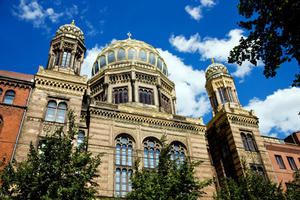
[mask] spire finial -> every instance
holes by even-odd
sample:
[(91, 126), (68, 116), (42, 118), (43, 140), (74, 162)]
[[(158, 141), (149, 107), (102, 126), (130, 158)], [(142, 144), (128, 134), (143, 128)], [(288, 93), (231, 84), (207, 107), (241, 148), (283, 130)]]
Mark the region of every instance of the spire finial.
[(131, 33), (129, 32), (126, 34), (128, 35), (128, 39), (131, 39)]
[(71, 25), (75, 25), (75, 22), (73, 18)]
[(211, 59), (212, 64), (216, 63), (215, 62), (213, 58), (211, 58)]

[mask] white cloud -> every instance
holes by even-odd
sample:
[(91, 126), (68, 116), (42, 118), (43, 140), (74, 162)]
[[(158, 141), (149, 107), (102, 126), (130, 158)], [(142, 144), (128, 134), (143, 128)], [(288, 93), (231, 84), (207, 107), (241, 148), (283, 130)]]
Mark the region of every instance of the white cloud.
[(202, 18), (201, 7), (202, 6), (198, 6), (193, 8), (192, 7), (188, 5), (185, 7), (185, 11), (194, 19), (198, 21)]
[[(259, 118), (259, 122), (260, 130), (263, 135), (277, 136), (278, 133), (283, 133), (285, 137), (292, 132), (300, 130), (300, 117), (298, 114), (300, 110), (300, 106), (299, 102), (300, 96), (300, 88), (292, 88), (284, 89), (280, 89), (268, 96), (263, 100), (257, 99), (259, 98), (254, 98), (250, 100), (248, 105), (244, 108), (249, 110), (251, 109), (255, 111), (255, 113)], [(277, 133), (272, 133), (270, 131), (273, 131)]]
[(53, 8), (47, 8), (46, 10), (35, 0), (31, 1), (28, 4), (26, 0), (20, 0), (20, 4), (13, 9), (13, 14), (19, 18), (23, 20), (29, 21), (33, 23), (34, 27), (46, 27), (45, 24), (45, 19), (49, 18), (52, 22), (57, 22), (60, 17), (63, 16), (63, 13), (56, 13)]
[[(201, 36), (197, 33), (191, 36), (188, 40), (182, 35), (177, 36), (171, 35), (169, 41), (178, 51), (191, 53), (198, 52), (200, 55), (202, 60), (213, 58), (220, 62), (226, 62), (229, 55), (231, 49), (235, 46), (239, 44), (239, 40), (243, 35), (243, 31), (239, 29), (233, 29), (227, 34), (225, 38), (222, 39), (206, 37), (201, 40)], [(245, 62), (241, 65), (234, 64), (237, 70), (231, 74), (242, 79), (244, 76), (249, 74), (251, 70), (253, 65), (249, 62)]]
[(78, 16), (79, 11), (78, 10), (78, 6), (76, 5), (72, 5), (72, 7), (68, 7), (65, 11), (65, 13), (68, 19), (73, 19), (77, 14)]
[(200, 0), (200, 1), (202, 5), (202, 6), (206, 7), (210, 7), (215, 5), (215, 2), (212, 0)]
[(206, 95), (205, 84), (205, 72), (202, 70), (196, 70), (191, 66), (186, 64), (178, 57), (174, 55), (167, 51), (161, 50), (163, 49), (158, 49), (159, 53), (164, 59), (168, 67), (169, 75), (170, 79), (175, 82), (176, 92), (178, 111), (179, 114), (187, 116), (198, 117), (204, 116), (205, 114), (209, 112), (210, 108), (210, 104), (208, 99)]
[(88, 76), (88, 80), (91, 76), (92, 68), (95, 61), (98, 55), (101, 51), (104, 48), (102, 47), (98, 47), (98, 45), (97, 45), (91, 49), (89, 49), (86, 51), (86, 55), (84, 61), (82, 65), (81, 71), (81, 75), (86, 75)]

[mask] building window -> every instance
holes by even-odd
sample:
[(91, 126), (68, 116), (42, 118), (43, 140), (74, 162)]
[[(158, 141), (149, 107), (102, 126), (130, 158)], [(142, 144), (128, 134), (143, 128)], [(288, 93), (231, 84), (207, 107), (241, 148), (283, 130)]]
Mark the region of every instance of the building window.
[(218, 88), (219, 95), (221, 100), (221, 103), (226, 103), (227, 101), (226, 93), (225, 88)]
[(267, 178), (266, 177), (265, 171), (262, 165), (254, 164), (250, 164), (250, 169), (251, 167), (252, 172), (256, 173), (258, 175), (262, 176), (263, 178)]
[(116, 151), (115, 168), (115, 196), (125, 197), (126, 194), (132, 190), (132, 188), (130, 178), (131, 173), (132, 175), (133, 157), (133, 145), (134, 143), (132, 138), (126, 135), (121, 135), (116, 138), (115, 143), (116, 141), (116, 146), (115, 153)]
[(293, 157), (287, 157), (287, 159), (292, 170), (297, 170), (296, 164), (295, 163)]
[(1, 99), (1, 98), (3, 90), (0, 88), (0, 101)]
[(143, 145), (144, 143), (144, 167), (147, 168), (154, 168), (158, 165), (159, 161), (159, 157), (160, 151), (161, 146), (158, 140), (154, 138), (147, 138), (149, 139), (145, 139)]
[(245, 150), (249, 150), (248, 146), (247, 141), (246, 135), (243, 133), (241, 133), (241, 136), (243, 144)]
[(108, 64), (113, 63), (111, 62), (115, 62), (115, 55), (113, 51), (110, 51), (108, 54), (107, 60), (108, 58)]
[(171, 159), (172, 161), (176, 161), (177, 165), (179, 166), (184, 162), (185, 158), (185, 149), (184, 145), (179, 142), (174, 142), (173, 144), (172, 142), (171, 149)]
[(146, 62), (147, 60), (147, 54), (145, 50), (141, 49), (139, 52), (139, 60), (144, 61)]
[(217, 99), (214, 91), (212, 95), (210, 98), (209, 97), (211, 103), (214, 108), (216, 108), (218, 105)]
[(71, 52), (64, 51), (66, 52), (63, 53), (62, 62), (61, 66), (65, 67), (69, 67), (70, 62)]
[(131, 47), (128, 51), (128, 59), (136, 59), (136, 50), (132, 48)]
[(121, 48), (121, 50), (120, 48), (117, 54), (117, 57), (118, 61), (124, 60), (125, 58), (125, 50)]
[(83, 144), (85, 137), (85, 133), (83, 131), (79, 131), (77, 138), (77, 147), (78, 147), (82, 144)]
[(15, 92), (11, 90), (9, 90), (5, 93), (4, 100), (3, 102), (9, 104), (13, 104), (13, 103), (15, 96)]
[(162, 94), (161, 97), (161, 103), (162, 107), (167, 113), (171, 113), (171, 106), (170, 99), (166, 96)]
[(286, 168), (283, 161), (282, 157), (279, 155), (275, 155), (275, 158), (277, 162), (280, 169), (285, 169)]
[(251, 134), (247, 134), (247, 135), (243, 133), (241, 133), (241, 137), (243, 144), (245, 150), (256, 151), (256, 148), (254, 140)]
[(128, 101), (128, 92), (127, 87), (123, 87), (125, 88), (115, 88), (114, 91), (114, 103), (116, 104), (123, 103), (127, 103)]
[(233, 102), (235, 102), (231, 87), (228, 87), (226, 88), (228, 96), (228, 101)]
[(66, 104), (62, 102), (57, 105), (56, 101), (51, 100), (51, 101), (48, 102), (46, 114), (45, 119), (47, 121), (53, 121), (61, 123), (64, 123), (65, 119), (66, 112), (67, 108), (67, 106)]
[(153, 105), (153, 93), (152, 89), (142, 88), (140, 88), (139, 91), (139, 102), (142, 103), (146, 104)]
[(155, 65), (156, 59), (155, 55), (152, 53), (150, 53), (149, 58), (149, 63)]

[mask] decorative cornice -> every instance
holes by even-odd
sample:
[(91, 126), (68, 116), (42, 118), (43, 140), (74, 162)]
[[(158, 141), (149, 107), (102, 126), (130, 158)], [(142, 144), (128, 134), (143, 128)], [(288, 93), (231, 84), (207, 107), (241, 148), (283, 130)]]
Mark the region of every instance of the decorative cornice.
[(170, 129), (173, 130), (179, 129), (196, 134), (204, 134), (206, 130), (205, 126), (204, 125), (200, 125), (182, 120), (177, 117), (175, 118), (177, 119), (170, 119), (162, 118), (155, 116), (144, 115), (137, 113), (129, 113), (124, 111), (120, 111), (117, 107), (116, 105), (116, 108), (111, 107), (111, 109), (107, 107), (92, 107), (94, 106), (90, 107), (90, 115), (97, 118), (106, 119), (108, 120), (113, 119), (117, 121), (125, 122), (135, 124), (153, 127), (164, 128)]
[(45, 70), (41, 65), (38, 72), (35, 76), (35, 85), (37, 88), (41, 88), (45, 89), (58, 91), (60, 92), (78, 95), (83, 95), (87, 87), (86, 80), (86, 76), (80, 77), (82, 76), (72, 75), (66, 74), (50, 70)]
[(230, 123), (234, 124), (241, 125), (248, 127), (253, 127), (258, 128), (258, 118), (257, 118), (253, 116), (246, 116), (235, 114), (227, 114), (227, 117)]

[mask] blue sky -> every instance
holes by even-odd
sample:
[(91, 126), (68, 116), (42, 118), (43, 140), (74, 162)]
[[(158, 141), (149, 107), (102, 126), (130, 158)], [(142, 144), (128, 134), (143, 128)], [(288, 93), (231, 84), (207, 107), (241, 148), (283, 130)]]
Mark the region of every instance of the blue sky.
[(203, 117), (205, 124), (211, 119), (211, 110), (204, 86), (205, 82), (204, 73), (212, 58), (228, 67), (230, 72), (234, 78), (240, 102), (246, 109), (253, 109), (260, 119), (260, 129), (262, 134), (283, 138), (294, 131), (300, 130), (300, 117), (298, 113), (300, 109), (300, 89), (290, 87), (295, 74), (299, 68), (295, 60), (281, 66), (276, 77), (267, 79), (263, 75), (263, 62), (257, 68), (245, 62), (242, 66), (227, 63), (227, 58), (229, 51), (238, 41), (241, 36), (247, 34), (237, 26), (238, 22), (243, 19), (238, 14), (238, 1), (218, 0), (154, 0), (150, 1), (138, 0), (96, 0), (90, 1), (68, 0), (64, 1), (60, 0), (45, 1), (37, 0), (0, 0), (0, 7), (0, 51), (1, 55), (0, 64), (0, 69), (31, 74), (36, 74), (39, 65), (46, 66), (50, 42), (59, 26), (71, 22), (73, 18), (76, 24), (85, 34), (85, 42), (87, 50), (82, 73), (90, 76), (90, 71), (95, 58), (101, 49), (113, 41), (127, 39), (127, 33), (132, 32), (132, 38), (146, 42), (158, 49), (168, 65), (170, 79), (175, 82), (179, 114), (195, 117)]

